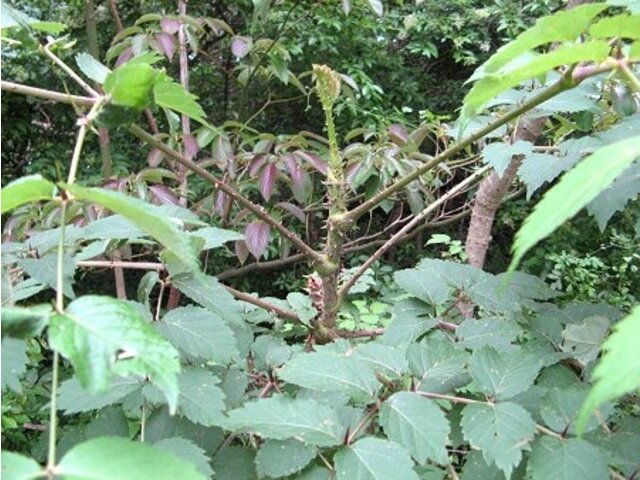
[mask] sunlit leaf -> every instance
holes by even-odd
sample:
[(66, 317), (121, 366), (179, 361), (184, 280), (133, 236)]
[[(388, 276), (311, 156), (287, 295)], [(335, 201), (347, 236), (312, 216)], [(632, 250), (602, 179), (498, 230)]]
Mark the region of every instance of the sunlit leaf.
[(1, 212), (5, 213), (14, 209), (24, 204), (42, 200), (48, 200), (53, 198), (55, 190), (54, 184), (45, 179), (40, 175), (36, 174), (22, 177), (10, 183), (2, 188), (1, 193)]

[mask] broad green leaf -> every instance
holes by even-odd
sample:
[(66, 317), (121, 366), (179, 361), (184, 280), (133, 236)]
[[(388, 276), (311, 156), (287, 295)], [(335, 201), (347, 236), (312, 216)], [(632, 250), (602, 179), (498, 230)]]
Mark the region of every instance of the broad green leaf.
[(44, 477), (41, 466), (33, 459), (19, 454), (3, 450), (1, 456), (1, 471), (2, 477), (8, 480), (30, 480)]
[(87, 412), (104, 408), (106, 406), (119, 403), (130, 394), (137, 391), (141, 391), (143, 384), (143, 380), (132, 377), (124, 378), (118, 378), (112, 381), (106, 391), (93, 394), (87, 391), (81, 384), (76, 376), (62, 382), (59, 388), (58, 408), (63, 411), (68, 415), (76, 413)]
[(292, 292), (287, 295), (287, 301), (294, 312), (299, 316), (300, 320), (303, 324), (308, 325), (311, 320), (315, 318), (318, 314), (309, 296), (299, 292)]
[(233, 325), (231, 322), (242, 320), (242, 308), (240, 303), (236, 301), (232, 295), (223, 287), (215, 277), (209, 276), (199, 272), (195, 272), (183, 274), (174, 274), (169, 267), (170, 273), (172, 277), (172, 284), (187, 296), (202, 306), (217, 314), (221, 318), (233, 329)]
[(511, 42), (498, 50), (482, 67), (485, 71), (490, 72), (496, 71), (520, 55), (535, 48), (552, 42), (573, 41), (586, 31), (593, 18), (608, 7), (602, 3), (596, 3), (587, 5), (581, 5), (568, 11), (563, 11), (538, 19), (534, 27), (528, 29)]
[(96, 296), (84, 296), (69, 304), (64, 313), (53, 315), (50, 321), (49, 332), (50, 345), (71, 361), (80, 382), (92, 394), (109, 388), (111, 377), (133, 374), (150, 377), (151, 381), (162, 390), (172, 410), (175, 410), (178, 394), (178, 386), (177, 375), (180, 370), (177, 350), (149, 325), (139, 313), (128, 303), (108, 297)]
[(252, 432), (264, 438), (279, 440), (296, 439), (310, 445), (329, 447), (342, 444), (345, 431), (334, 411), (330, 407), (311, 400), (291, 399), (278, 396), (246, 403), (243, 407), (229, 412), (225, 427), (240, 432)]
[(342, 391), (357, 399), (366, 399), (370, 400), (374, 398), (380, 386), (373, 368), (367, 363), (352, 356), (339, 355), (330, 352), (318, 351), (310, 353), (301, 353), (295, 356), (279, 371), (278, 376), (281, 380), (310, 389), (322, 391)]
[(502, 282), (504, 277), (506, 277), (508, 288), (520, 297), (524, 299), (541, 300), (548, 300), (560, 296), (561, 293), (550, 288), (548, 284), (536, 276), (517, 271), (497, 275), (497, 279)]
[(290, 475), (300, 471), (316, 457), (318, 451), (315, 447), (306, 445), (296, 440), (267, 440), (259, 449), (255, 459), (256, 471), (260, 477), (278, 478)]
[(429, 275), (424, 271), (417, 268), (395, 271), (394, 279), (398, 286), (414, 296), (432, 305), (439, 305), (445, 302), (449, 297), (449, 287), (446, 282), (436, 275)]
[(113, 103), (118, 106), (130, 108), (139, 112), (152, 105), (152, 93), (156, 82), (157, 72), (150, 65), (142, 63), (135, 64), (125, 63), (108, 74), (104, 82), (104, 88), (111, 98)]
[(416, 299), (404, 299), (396, 303), (393, 307), (393, 320), (385, 330), (382, 340), (384, 343), (392, 345), (399, 345), (413, 342), (437, 325), (439, 321), (434, 315), (433, 309), (428, 304)]
[(407, 451), (395, 443), (378, 438), (368, 437), (359, 440), (352, 445), (342, 447), (334, 456), (335, 468), (337, 480), (395, 480), (399, 479), (408, 480), (418, 480), (418, 476), (413, 469), (413, 463)]
[(464, 115), (468, 117), (475, 115), (482, 105), (502, 92), (519, 84), (523, 81), (546, 73), (560, 66), (583, 62), (600, 62), (606, 58), (610, 49), (606, 41), (593, 40), (584, 43), (564, 45), (550, 52), (535, 57), (531, 60), (510, 70), (499, 72), (484, 76), (474, 83), (474, 85), (465, 98)]
[(99, 84), (103, 84), (108, 76), (112, 71), (101, 63), (91, 55), (83, 52), (76, 55), (75, 60), (80, 70), (89, 78)]
[(640, 15), (616, 15), (616, 16), (604, 18), (592, 25), (589, 31), (590, 36), (594, 38), (617, 38), (636, 39), (640, 38)]
[(1, 318), (2, 330), (2, 337), (27, 338), (37, 336), (47, 324), (52, 311), (52, 306), (47, 304), (29, 307), (7, 306), (2, 308)]
[(487, 463), (494, 464), (504, 472), (507, 478), (522, 459), (522, 450), (528, 448), (529, 443), (533, 440), (537, 426), (528, 412), (519, 405), (512, 403), (503, 403), (493, 404), (475, 403), (466, 406), (463, 411), (461, 424), (464, 437), (468, 440), (472, 447), (480, 449)]
[(215, 472), (215, 480), (258, 480), (254, 464), (255, 452), (252, 448), (236, 445), (232, 445), (221, 450), (213, 457), (212, 466)]
[(412, 344), (409, 348), (408, 355), (409, 366), (411, 371), (417, 378), (417, 390), (435, 393), (448, 393), (469, 383), (471, 379), (466, 372), (466, 366), (469, 360), (469, 354), (464, 350), (455, 348), (453, 344), (446, 340), (429, 337), (419, 343)]
[[(39, 283), (47, 285), (57, 291), (57, 284), (58, 258), (57, 254), (52, 252), (47, 254), (40, 258), (25, 258), (20, 260), (19, 264), (30, 277)], [(62, 266), (63, 272), (63, 292), (66, 297), (71, 299), (75, 299), (75, 293), (73, 289), (74, 276), (76, 268), (75, 259), (66, 254), (63, 257), (63, 262)]]
[(190, 241), (190, 237), (178, 228), (177, 224), (158, 211), (158, 207), (133, 197), (127, 196), (121, 193), (99, 188), (90, 188), (64, 184), (63, 188), (73, 194), (76, 198), (101, 205), (123, 216), (156, 240), (179, 258), (188, 267), (197, 270), (199, 264), (195, 245)]
[(229, 241), (240, 240), (245, 237), (240, 233), (232, 230), (223, 229), (216, 227), (205, 227), (192, 232), (193, 235), (201, 237), (206, 241), (202, 250), (207, 250), (217, 248), (222, 246)]
[[(218, 426), (224, 421), (223, 411), (225, 407), (224, 402), (224, 394), (219, 387), (220, 379), (211, 372), (201, 367), (187, 367), (181, 373), (179, 377), (178, 411), (192, 422), (206, 426)], [(155, 404), (164, 404), (164, 399), (159, 389), (146, 387), (144, 391), (145, 397)]]
[(156, 442), (152, 445), (156, 449), (167, 451), (174, 456), (187, 462), (194, 465), (203, 476), (208, 479), (213, 475), (213, 471), (209, 463), (209, 458), (206, 454), (205, 451), (192, 442), (186, 439), (177, 437), (167, 438)]
[(595, 384), (581, 408), (576, 427), (579, 432), (583, 431), (591, 412), (600, 405), (609, 400), (617, 398), (640, 388), (640, 355), (638, 355), (638, 340), (640, 336), (640, 306), (636, 306), (630, 314), (614, 326), (613, 332), (603, 345), (604, 354), (594, 370), (592, 375)]
[(506, 480), (504, 473), (494, 464), (487, 463), (483, 456), (482, 452), (477, 450), (471, 450), (465, 456), (465, 461), (460, 478), (462, 480)]
[(14, 209), (24, 204), (42, 200), (49, 200), (54, 197), (55, 189), (55, 185), (42, 177), (40, 174), (22, 177), (10, 183), (2, 188), (1, 193), (1, 213), (5, 213)]
[(212, 452), (216, 450), (224, 440), (225, 434), (221, 428), (217, 427), (206, 427), (192, 422), (184, 417), (177, 415), (170, 415), (168, 408), (163, 407), (155, 410), (149, 415), (146, 425), (145, 438), (149, 442), (154, 443), (169, 438), (178, 437), (186, 439), (194, 443), (207, 452)]
[(182, 480), (202, 480), (206, 477), (197, 471), (194, 465), (160, 449), (156, 449), (146, 444), (116, 437), (100, 437), (77, 445), (70, 450), (62, 459), (56, 467), (56, 474), (66, 478), (81, 478), (97, 480), (111, 480), (115, 478), (145, 480), (174, 480), (178, 478)]
[(636, 136), (605, 146), (584, 160), (561, 178), (559, 182), (546, 193), (544, 197), (536, 206), (516, 235), (513, 248), (514, 256), (509, 269), (513, 270), (526, 252), (538, 242), (547, 236), (568, 219), (572, 218), (576, 213), (615, 180), (640, 154), (640, 137)]
[(551, 478), (559, 480), (605, 480), (610, 478), (607, 466), (607, 457), (600, 449), (585, 441), (577, 438), (559, 439), (549, 436), (541, 436), (534, 444), (528, 462), (527, 472), (532, 480), (547, 480)]
[(224, 364), (228, 363), (235, 358), (240, 358), (234, 334), (218, 315), (202, 307), (186, 306), (171, 310), (164, 315), (161, 320), (155, 324), (158, 331), (162, 333), (169, 341), (189, 358), (194, 358)]
[(106, 436), (116, 436), (125, 438), (129, 438), (129, 422), (121, 406), (111, 406), (100, 411), (100, 415), (92, 420), (86, 427), (84, 432), (87, 439), (96, 438)]
[(571, 354), (571, 356), (584, 365), (586, 365), (596, 359), (602, 343), (606, 337), (609, 327), (609, 321), (606, 317), (596, 316), (591, 317), (587, 317), (583, 322), (569, 325), (564, 330), (562, 333), (563, 342), (561, 346), (562, 350)]
[(284, 340), (270, 335), (261, 335), (256, 339), (251, 348), (255, 367), (258, 371), (271, 370), (281, 366), (290, 359), (294, 351), (292, 347), (287, 344)]
[(515, 349), (508, 352), (500, 352), (490, 347), (483, 347), (474, 351), (469, 362), (469, 370), (473, 378), (484, 392), (500, 400), (504, 400), (516, 395), (525, 391), (532, 385), (542, 366), (541, 362), (531, 354)]
[(533, 150), (533, 143), (523, 140), (519, 140), (511, 144), (503, 142), (494, 142), (488, 145), (483, 149), (482, 154), (484, 162), (492, 166), (499, 177), (502, 177), (513, 156), (516, 155), (521, 155), (525, 156), (531, 154)]
[(607, 224), (615, 212), (623, 210), (627, 204), (637, 198), (640, 193), (640, 162), (636, 162), (619, 176), (593, 200), (587, 206), (587, 211), (594, 216), (602, 232)]
[(480, 319), (467, 319), (461, 324), (456, 331), (456, 335), (461, 343), (465, 348), (472, 349), (480, 348), (484, 346), (489, 346), (498, 350), (509, 349), (518, 336), (523, 332), (517, 323), (498, 317), (484, 317)]
[(27, 353), (27, 347), (24, 340), (12, 338), (3, 338), (1, 345), (1, 374), (2, 392), (7, 387), (15, 392), (20, 393), (22, 391), (20, 379), (26, 372), (26, 368), (28, 360)]
[[(588, 389), (583, 385), (560, 389), (556, 388), (549, 391), (541, 400), (539, 404), (539, 409), (540, 415), (545, 425), (554, 431), (560, 433), (566, 432), (570, 435), (575, 434), (575, 422), (578, 412), (588, 393)], [(612, 410), (610, 405), (605, 405), (595, 416), (591, 416), (587, 426), (585, 427), (586, 431), (591, 431), (598, 428), (602, 423), (606, 421)]]
[(1, 2), (1, 22), (0, 29), (6, 29), (15, 27), (26, 28), (31, 28), (38, 31), (53, 34), (59, 34), (68, 28), (64, 23), (41, 21), (31, 17), (20, 11), (14, 8), (6, 2)]
[(197, 97), (189, 92), (181, 85), (169, 79), (166, 75), (162, 75), (155, 84), (153, 88), (153, 93), (154, 101), (158, 106), (174, 110), (191, 118), (208, 127), (204, 112), (196, 100)]
[(500, 279), (493, 275), (484, 273), (473, 283), (465, 290), (465, 294), (469, 297), (471, 301), (487, 312), (503, 314), (511, 314), (519, 311), (521, 307), (521, 300), (515, 292), (509, 288), (502, 288), (500, 284)]
[(131, 241), (146, 235), (144, 231), (137, 227), (130, 221), (125, 218), (121, 215), (112, 215), (93, 221), (81, 229), (78, 233), (78, 238), (87, 240), (98, 239), (126, 239)]
[(358, 346), (354, 355), (358, 358), (370, 363), (373, 368), (377, 372), (396, 377), (402, 376), (408, 369), (408, 364), (405, 348), (395, 347), (376, 342), (369, 342)]
[(380, 413), (380, 423), (389, 439), (405, 447), (419, 464), (425, 464), (428, 460), (440, 464), (446, 464), (448, 460), (446, 446), (450, 429), (447, 419), (439, 407), (429, 399), (422, 397), (417, 393), (403, 392), (398, 392), (383, 403)]

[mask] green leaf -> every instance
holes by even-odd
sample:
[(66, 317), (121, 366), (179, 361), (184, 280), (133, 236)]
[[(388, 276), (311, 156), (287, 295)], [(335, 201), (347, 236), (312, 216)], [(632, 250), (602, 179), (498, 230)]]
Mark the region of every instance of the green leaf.
[(474, 351), (469, 362), (469, 371), (482, 390), (500, 400), (505, 400), (525, 391), (532, 385), (542, 366), (538, 358), (532, 355), (516, 349), (505, 352), (499, 352), (489, 346)]
[(358, 399), (374, 399), (380, 386), (373, 369), (367, 363), (352, 356), (339, 355), (331, 352), (319, 351), (310, 353), (301, 353), (293, 357), (279, 372), (278, 377), (286, 382), (314, 390), (325, 391), (342, 391)]
[(193, 235), (201, 237), (206, 241), (202, 250), (207, 250), (217, 248), (222, 246), (229, 241), (241, 240), (245, 237), (241, 233), (226, 229), (223, 229), (215, 227), (205, 227), (192, 232)]
[(113, 103), (118, 106), (127, 107), (139, 112), (152, 105), (152, 92), (156, 82), (157, 72), (150, 65), (143, 63), (134, 64), (126, 63), (117, 68), (107, 75), (104, 84), (104, 88), (111, 98)]
[(235, 358), (240, 358), (234, 334), (218, 315), (202, 307), (186, 306), (171, 310), (164, 315), (161, 320), (155, 324), (158, 331), (162, 333), (169, 341), (189, 358), (195, 358), (208, 361), (214, 361), (220, 364), (226, 364)]
[(167, 451), (174, 456), (187, 462), (194, 465), (201, 474), (206, 478), (211, 478), (213, 471), (209, 463), (209, 459), (204, 450), (199, 447), (192, 442), (186, 439), (177, 437), (167, 438), (156, 442), (152, 445), (156, 449)]
[(251, 347), (255, 368), (259, 371), (272, 370), (282, 365), (289, 360), (293, 353), (293, 348), (286, 344), (285, 340), (268, 335), (260, 335), (255, 341)]
[(461, 344), (466, 348), (473, 350), (485, 346), (489, 346), (498, 350), (509, 349), (518, 336), (523, 332), (517, 323), (498, 317), (484, 317), (480, 319), (467, 319), (461, 324), (456, 331), (456, 335)]
[(593, 200), (587, 206), (587, 211), (594, 216), (602, 232), (607, 224), (615, 212), (623, 210), (627, 204), (637, 198), (640, 193), (640, 162), (636, 162), (627, 169)]
[(293, 399), (278, 396), (246, 403), (242, 408), (233, 410), (228, 413), (228, 420), (225, 425), (229, 429), (241, 432), (252, 432), (264, 438), (279, 440), (296, 439), (310, 445), (325, 447), (337, 446), (342, 443), (345, 432), (335, 412), (328, 406), (319, 403), (313, 400)]
[(433, 318), (434, 313), (432, 308), (422, 301), (415, 299), (404, 299), (393, 305), (393, 320), (385, 330), (382, 340), (384, 343), (392, 345), (399, 345), (413, 342), (430, 330), (436, 326), (439, 322), (438, 318)]
[(12, 338), (3, 338), (1, 346), (1, 376), (2, 390), (4, 391), (6, 386), (18, 394), (22, 391), (20, 379), (26, 372), (26, 368), (28, 360), (27, 353), (27, 347), (24, 340)]
[(614, 326), (613, 332), (603, 345), (603, 356), (595, 368), (592, 377), (595, 384), (581, 408), (576, 427), (579, 432), (584, 431), (585, 426), (591, 412), (600, 405), (609, 400), (617, 398), (640, 388), (640, 357), (637, 350), (637, 340), (640, 336), (640, 306), (636, 306), (630, 314)]
[(466, 366), (470, 356), (465, 350), (457, 349), (450, 341), (441, 339), (428, 337), (419, 343), (414, 344), (409, 347), (408, 356), (409, 366), (412, 372), (417, 378), (417, 390), (435, 393), (448, 393), (469, 383), (471, 379), (466, 372)]
[(519, 405), (512, 403), (503, 403), (493, 404), (475, 403), (466, 406), (463, 411), (461, 424), (464, 437), (468, 440), (472, 447), (480, 449), (487, 463), (494, 464), (504, 472), (507, 478), (510, 478), (511, 472), (521, 462), (523, 449), (527, 448), (535, 434), (536, 425), (528, 412)]
[(1, 191), (1, 213), (5, 213), (14, 209), (24, 204), (42, 200), (49, 200), (54, 197), (55, 189), (55, 185), (42, 177), (41, 175), (28, 175), (20, 178), (3, 187)]
[(204, 125), (209, 126), (205, 118), (205, 114), (202, 108), (196, 101), (197, 97), (189, 92), (181, 85), (171, 80), (165, 75), (161, 75), (153, 88), (153, 94), (155, 103), (159, 106), (173, 110), (186, 115)]
[(444, 414), (436, 404), (427, 398), (423, 398), (419, 394), (407, 392), (398, 392), (383, 403), (380, 413), (380, 423), (389, 439), (405, 447), (420, 465), (430, 461), (445, 465), (448, 461), (448, 454), (445, 447), (447, 443), (450, 430), (448, 422)]
[(369, 363), (377, 372), (396, 377), (402, 376), (408, 370), (408, 361), (406, 355), (406, 349), (386, 345), (376, 342), (369, 342), (364, 344), (359, 345), (355, 353), (356, 358), (361, 359)]
[(605, 480), (610, 478), (607, 466), (607, 458), (601, 450), (593, 445), (581, 439), (571, 438), (562, 440), (549, 436), (542, 436), (534, 444), (529, 459), (527, 470), (528, 475), (534, 480), (547, 480), (551, 478), (559, 480), (574, 480), (578, 478), (582, 480)]
[(559, 182), (546, 193), (544, 197), (536, 206), (517, 233), (513, 248), (514, 257), (509, 268), (513, 270), (525, 253), (539, 241), (546, 237), (565, 221), (571, 218), (583, 207), (600, 193), (640, 155), (640, 137), (636, 136), (605, 146), (584, 160), (561, 178)]
[(39, 335), (42, 330), (47, 324), (52, 311), (52, 306), (47, 304), (29, 307), (7, 306), (2, 308), (1, 318), (2, 330), (2, 337), (8, 336), (15, 338), (29, 338)]
[(278, 478), (293, 474), (301, 470), (313, 460), (317, 454), (317, 450), (315, 447), (306, 445), (296, 440), (267, 440), (259, 449), (255, 459), (256, 471), (260, 477)]
[(640, 38), (640, 15), (616, 15), (616, 16), (604, 18), (592, 25), (589, 31), (590, 36), (594, 38), (619, 38), (636, 39)]
[(73, 447), (62, 459), (56, 467), (56, 474), (66, 478), (83, 478), (97, 480), (111, 480), (115, 478), (143, 480), (173, 480), (177, 478), (184, 480), (203, 480), (205, 477), (197, 471), (194, 465), (166, 452), (143, 443), (131, 441), (116, 437), (101, 437), (84, 442)]
[(398, 286), (414, 296), (432, 305), (439, 305), (445, 302), (449, 297), (449, 286), (437, 275), (429, 275), (421, 269), (415, 268), (395, 272), (394, 279)]
[(1, 456), (1, 469), (2, 477), (8, 480), (29, 480), (42, 478), (42, 469), (38, 463), (33, 459), (16, 453), (5, 451), (3, 449)]
[[(183, 370), (179, 378), (178, 411), (192, 422), (206, 426), (218, 426), (225, 420), (222, 412), (225, 408), (224, 401), (224, 394), (218, 386), (220, 380), (212, 372), (200, 367), (188, 367)], [(146, 398), (157, 404), (164, 403), (161, 393), (157, 389), (146, 387), (144, 393)]]
[[(465, 462), (460, 476), (461, 480), (476, 480), (480, 479), (485, 480), (507, 480), (504, 474), (496, 465), (487, 463), (483, 456), (482, 452), (475, 450), (471, 450), (465, 456)], [(521, 478), (516, 475), (516, 478)]]
[(303, 324), (308, 325), (310, 321), (316, 317), (318, 313), (313, 304), (309, 296), (298, 292), (292, 292), (287, 295), (287, 301), (294, 312), (299, 316), (300, 320)]
[(2, 2), (1, 7), (1, 24), (0, 28), (5, 29), (12, 28), (17, 26), (23, 28), (29, 28), (51, 34), (59, 34), (68, 28), (65, 24), (57, 22), (47, 22), (38, 20), (27, 15), (11, 6), (6, 2)]
[(337, 480), (395, 480), (399, 479), (408, 480), (418, 480), (418, 476), (413, 469), (413, 463), (407, 451), (395, 443), (377, 438), (367, 437), (359, 440), (352, 445), (343, 447), (336, 453), (334, 457)]
[(86, 439), (96, 438), (104, 436), (116, 436), (125, 438), (129, 438), (129, 422), (123, 410), (120, 406), (113, 406), (101, 410), (100, 415), (92, 420), (86, 427), (85, 432)]
[(136, 391), (140, 391), (144, 384), (142, 380), (133, 377), (123, 378), (118, 378), (112, 381), (106, 391), (93, 394), (87, 391), (82, 385), (76, 376), (62, 382), (59, 388), (58, 408), (68, 414), (87, 412), (101, 409), (106, 406), (118, 403), (130, 394)]
[(250, 448), (236, 445), (232, 445), (223, 449), (214, 456), (212, 463), (216, 480), (257, 480), (257, 477), (254, 465), (255, 451)]
[(73, 194), (76, 198), (101, 205), (123, 216), (168, 249), (186, 265), (190, 268), (197, 270), (199, 266), (195, 245), (190, 241), (190, 237), (180, 230), (177, 225), (158, 209), (158, 207), (136, 198), (127, 196), (121, 193), (99, 188), (89, 188), (63, 184), (63, 188)]
[(194, 443), (207, 452), (213, 452), (221, 445), (225, 437), (224, 431), (218, 427), (206, 427), (192, 422), (184, 417), (176, 415), (170, 415), (168, 408), (164, 407), (154, 410), (148, 418), (146, 426), (145, 435), (146, 440), (153, 443), (168, 438), (179, 437), (184, 438)]
[(101, 63), (91, 55), (83, 52), (76, 55), (75, 60), (80, 70), (90, 79), (99, 84), (103, 84), (108, 76), (112, 71)]
[(120, 215), (110, 215), (110, 216), (93, 221), (81, 229), (78, 234), (78, 238), (88, 240), (100, 239), (104, 240), (111, 239), (126, 239), (131, 241), (146, 235), (144, 231), (137, 227), (130, 221)]
[(108, 297), (96, 296), (84, 296), (69, 304), (64, 314), (59, 314), (52, 316), (49, 329), (49, 339), (51, 346), (71, 361), (81, 384), (92, 393), (107, 390), (112, 377), (133, 374), (150, 377), (151, 381), (163, 391), (172, 410), (175, 410), (178, 394), (177, 375), (180, 369), (177, 351), (149, 325), (139, 313), (128, 303)]
[[(549, 391), (541, 400), (539, 404), (539, 409), (540, 415), (546, 426), (556, 432), (572, 435), (575, 434), (575, 422), (578, 412), (588, 393), (588, 389), (581, 385), (560, 389), (556, 388)], [(606, 421), (612, 410), (608, 404), (605, 408), (601, 408), (597, 415), (590, 418), (585, 430), (590, 431), (599, 428), (602, 423)]]
[[(58, 261), (57, 254), (52, 252), (40, 258), (24, 258), (19, 261), (20, 265), (28, 275), (39, 283), (47, 285), (57, 291), (57, 281)], [(63, 272), (63, 292), (65, 296), (71, 299), (75, 299), (75, 294), (72, 287), (76, 266), (75, 260), (70, 256), (66, 254), (63, 257), (63, 262), (62, 266)]]
[(561, 346), (562, 350), (572, 354), (570, 355), (584, 365), (586, 365), (597, 358), (601, 345), (607, 334), (609, 327), (609, 320), (605, 317), (597, 316), (587, 317), (583, 322), (569, 325), (566, 327), (562, 333), (563, 342)]
[(215, 313), (221, 318), (233, 329), (233, 322), (237, 320), (242, 320), (242, 308), (240, 303), (236, 301), (232, 295), (223, 287), (215, 277), (209, 276), (199, 272), (195, 272), (184, 274), (174, 274), (169, 267), (170, 273), (172, 277), (172, 284), (188, 297), (204, 307)]
[(523, 140), (519, 140), (514, 143), (494, 142), (488, 145), (483, 149), (482, 154), (484, 162), (492, 166), (499, 177), (502, 177), (513, 156), (516, 155), (530, 155), (533, 151), (533, 143)]

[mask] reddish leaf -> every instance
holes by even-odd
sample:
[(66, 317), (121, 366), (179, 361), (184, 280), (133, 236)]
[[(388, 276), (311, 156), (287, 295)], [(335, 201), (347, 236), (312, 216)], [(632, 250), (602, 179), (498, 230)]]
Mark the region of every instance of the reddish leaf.
[(176, 41), (174, 36), (167, 33), (160, 33), (156, 35), (156, 40), (157, 40), (161, 50), (171, 63), (175, 52), (176, 46)]
[(199, 147), (196, 139), (193, 135), (187, 134), (183, 136), (183, 142), (186, 156), (189, 158), (193, 158), (197, 155), (199, 151)]
[(128, 47), (119, 55), (115, 63), (115, 67), (121, 66), (121, 65), (125, 63), (133, 57), (133, 51), (131, 47)]
[(352, 184), (357, 175), (360, 170), (361, 165), (362, 167), (362, 162), (360, 161), (356, 161), (347, 166), (345, 170), (345, 179), (348, 184)]
[(263, 197), (267, 201), (269, 201), (272, 195), (275, 184), (278, 177), (278, 170), (276, 164), (272, 163), (268, 163), (261, 171), (260, 180), (260, 191)]
[(162, 151), (157, 148), (152, 148), (149, 153), (147, 157), (147, 161), (149, 166), (153, 168), (159, 166), (163, 159), (164, 159), (165, 155)]
[(163, 32), (170, 35), (173, 35), (177, 33), (181, 24), (178, 20), (167, 17), (161, 18), (160, 25)]
[(258, 260), (259, 260), (268, 245), (270, 238), (270, 229), (269, 225), (261, 221), (257, 221), (248, 224), (245, 230), (245, 243), (250, 253)]
[(409, 135), (405, 128), (401, 125), (397, 124), (389, 125), (388, 132), (389, 136), (393, 143), (400, 146), (405, 145), (409, 138)]
[(167, 205), (179, 205), (179, 201), (178, 199), (171, 189), (164, 185), (154, 185), (149, 187), (149, 190), (153, 198), (157, 203)]
[(280, 202), (275, 205), (285, 210), (302, 222), (306, 221), (305, 220), (305, 215), (304, 211), (300, 207), (288, 202)]
[(227, 167), (230, 161), (234, 159), (233, 149), (229, 140), (226, 135), (218, 135), (212, 145), (212, 156), (218, 166), (222, 170), (226, 170)]
[(244, 240), (237, 240), (239, 241), (235, 241), (235, 252), (237, 257), (241, 264), (244, 264), (249, 255), (249, 251), (246, 244)]
[(234, 55), (240, 59), (246, 56), (249, 52), (252, 46), (252, 40), (250, 37), (242, 36), (234, 36), (232, 42), (231, 46), (231, 50)]
[(267, 155), (263, 154), (255, 155), (249, 164), (249, 173), (250, 177), (255, 178), (267, 160)]
[(215, 198), (214, 211), (219, 215), (223, 215), (228, 207), (230, 199), (223, 191), (217, 191)]
[(311, 193), (311, 189), (312, 185), (311, 180), (308, 174), (298, 163), (293, 155), (289, 154), (284, 154), (282, 157), (291, 179), (291, 189), (297, 201), (303, 204), (306, 203)]
[(306, 151), (299, 150), (293, 153), (295, 156), (307, 162), (322, 174), (327, 175), (328, 170), (327, 163), (323, 160), (317, 155)]

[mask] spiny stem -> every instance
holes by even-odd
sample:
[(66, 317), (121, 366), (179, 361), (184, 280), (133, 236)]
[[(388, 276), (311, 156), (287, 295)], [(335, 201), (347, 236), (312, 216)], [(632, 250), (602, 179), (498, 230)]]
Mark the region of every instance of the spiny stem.
[(101, 95), (95, 90), (77, 74), (69, 66), (50, 50), (52, 44), (48, 44), (42, 47), (41, 46), (42, 51), (72, 79), (92, 97), (97, 98)]
[(61, 103), (70, 104), (76, 106), (93, 106), (97, 100), (96, 98), (73, 95), (39, 88), (2, 80), (0, 83), (3, 91), (11, 92), (33, 97), (46, 99)]
[(640, 92), (640, 80), (631, 69), (626, 62), (622, 61), (618, 63), (618, 69), (625, 77), (633, 87), (636, 92)]

